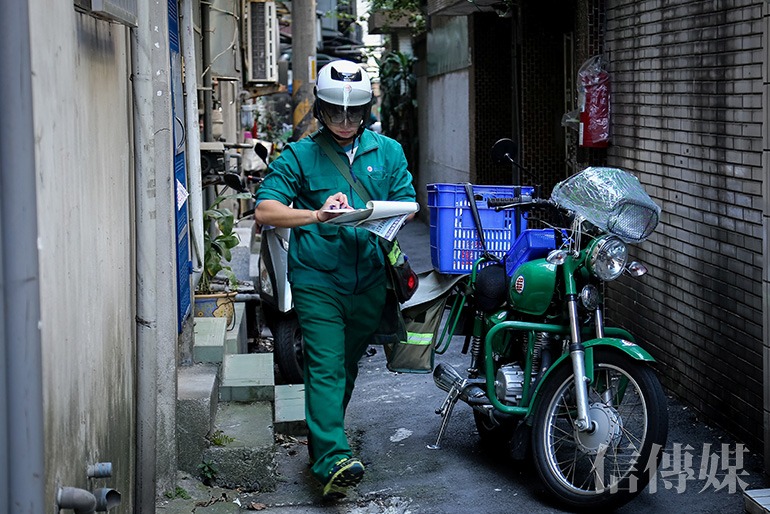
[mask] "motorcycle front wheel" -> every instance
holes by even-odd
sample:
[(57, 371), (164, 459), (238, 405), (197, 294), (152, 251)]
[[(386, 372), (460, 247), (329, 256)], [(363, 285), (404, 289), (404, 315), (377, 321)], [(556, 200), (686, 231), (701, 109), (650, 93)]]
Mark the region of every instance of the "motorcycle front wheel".
[(577, 413), (573, 368), (569, 363), (554, 371), (554, 375), (547, 378), (539, 395), (542, 399), (533, 422), (533, 452), (536, 468), (544, 484), (559, 502), (574, 509), (616, 508), (630, 501), (645, 488), (658, 466), (666, 443), (668, 428), (668, 416), (665, 395), (657, 377), (648, 366), (619, 352), (606, 349), (595, 349), (593, 379), (588, 388), (589, 415), (594, 427), (590, 431), (578, 431), (574, 424)]

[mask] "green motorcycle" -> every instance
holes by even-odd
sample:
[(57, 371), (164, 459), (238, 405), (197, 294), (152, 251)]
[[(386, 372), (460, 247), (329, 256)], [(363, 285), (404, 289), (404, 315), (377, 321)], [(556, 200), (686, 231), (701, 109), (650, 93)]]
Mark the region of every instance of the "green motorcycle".
[(436, 354), (445, 353), (454, 335), (465, 335), (464, 353), (470, 354), (470, 365), (463, 375), (443, 361), (432, 372), (436, 385), (449, 394), (437, 413), (443, 417), (434, 448), (438, 448), (454, 406), (459, 399), (472, 406), (478, 433), (485, 444), (510, 445), (516, 457), (530, 456), (544, 485), (562, 505), (574, 509), (610, 509), (625, 504), (642, 491), (656, 471), (667, 439), (668, 418), (665, 394), (651, 366), (655, 360), (622, 328), (604, 326), (602, 284), (619, 278), (624, 272), (638, 278), (648, 271), (640, 262), (628, 262), (627, 244), (644, 242), (658, 223), (660, 208), (650, 199), (634, 176), (616, 168), (589, 168), (556, 185), (549, 200), (531, 199), (531, 190), (517, 189), (512, 198), (486, 198), (487, 209), (515, 212), (514, 221), (524, 217), (533, 225), (534, 212), (547, 212), (545, 228), (523, 229), (503, 257), (487, 252), (481, 216), (476, 205), (479, 195), (469, 183), (466, 187), (469, 200), (462, 205), (473, 214), (476, 234), (481, 244), (481, 256), (470, 264), (470, 272), (456, 283), (448, 302), (450, 308), (442, 329), (436, 331)]

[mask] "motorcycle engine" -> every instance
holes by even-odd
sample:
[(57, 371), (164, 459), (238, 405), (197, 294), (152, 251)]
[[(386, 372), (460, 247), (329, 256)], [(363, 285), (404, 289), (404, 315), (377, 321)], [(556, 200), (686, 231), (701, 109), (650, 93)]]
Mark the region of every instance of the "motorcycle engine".
[(518, 364), (508, 364), (499, 368), (496, 375), (495, 384), (495, 390), (497, 398), (501, 401), (514, 406), (519, 404), (522, 398), (524, 379), (525, 381), (524, 372)]

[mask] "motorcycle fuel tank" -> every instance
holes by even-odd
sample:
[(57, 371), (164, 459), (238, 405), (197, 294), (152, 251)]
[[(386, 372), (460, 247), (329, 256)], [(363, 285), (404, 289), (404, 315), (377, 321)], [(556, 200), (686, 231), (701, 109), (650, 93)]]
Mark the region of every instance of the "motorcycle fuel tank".
[(540, 315), (545, 313), (552, 299), (556, 283), (556, 265), (548, 263), (545, 259), (538, 259), (524, 263), (517, 268), (512, 275), (509, 290), (509, 299), (514, 309), (527, 314)]

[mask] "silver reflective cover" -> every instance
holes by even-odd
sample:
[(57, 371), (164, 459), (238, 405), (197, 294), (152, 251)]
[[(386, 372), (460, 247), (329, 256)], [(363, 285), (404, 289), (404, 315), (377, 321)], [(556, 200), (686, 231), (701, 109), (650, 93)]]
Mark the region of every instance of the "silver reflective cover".
[(557, 184), (552, 193), (551, 199), (561, 206), (572, 211), (592, 224), (609, 233), (616, 235), (626, 242), (638, 243), (648, 238), (654, 230), (659, 221), (661, 209), (646, 193), (636, 177), (618, 168), (600, 167), (590, 167), (577, 174)]

